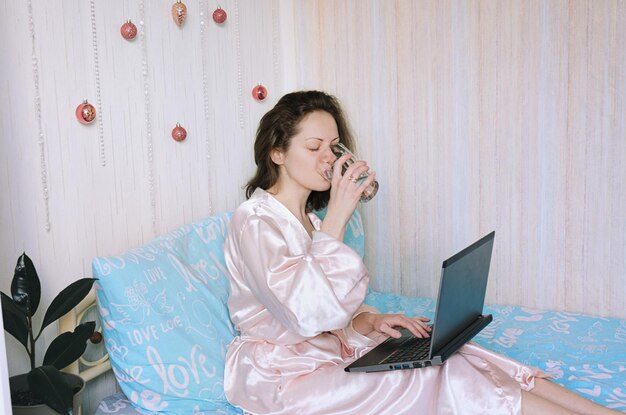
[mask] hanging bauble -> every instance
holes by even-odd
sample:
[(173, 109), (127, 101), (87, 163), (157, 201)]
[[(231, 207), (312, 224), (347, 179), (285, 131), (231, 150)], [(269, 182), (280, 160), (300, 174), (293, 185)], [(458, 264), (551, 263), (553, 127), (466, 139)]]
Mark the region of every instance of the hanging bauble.
[(173, 129), (171, 133), (172, 137), (174, 140), (179, 142), (185, 140), (187, 133), (185, 129), (179, 124), (181, 123), (177, 123), (175, 127)]
[(172, 5), (172, 15), (173, 19), (177, 26), (181, 27), (186, 18), (187, 14), (187, 9), (185, 4), (180, 0), (177, 1), (177, 2)]
[(127, 40), (131, 40), (135, 38), (137, 34), (137, 28), (135, 24), (131, 22), (130, 18), (121, 26), (120, 31), (123, 38)]
[(212, 17), (215, 23), (220, 24), (224, 23), (227, 18), (227, 14), (219, 5), (218, 8), (213, 12)]
[(76, 109), (75, 114), (78, 121), (82, 124), (89, 124), (95, 120), (96, 116), (96, 108), (86, 100), (84, 100), (83, 103), (79, 104)]
[(96, 331), (95, 330), (90, 338), (90, 342), (94, 344), (98, 344), (102, 341), (103, 337), (101, 333), (102, 332)]
[(262, 101), (266, 98), (268, 93), (266, 88), (259, 82), (259, 84), (252, 89), (252, 95), (255, 100)]

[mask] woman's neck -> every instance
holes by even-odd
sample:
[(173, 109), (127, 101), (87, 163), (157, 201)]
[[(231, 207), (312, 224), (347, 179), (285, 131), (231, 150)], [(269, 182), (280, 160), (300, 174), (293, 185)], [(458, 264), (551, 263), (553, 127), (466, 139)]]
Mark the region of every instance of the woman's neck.
[(296, 192), (288, 192), (276, 185), (268, 189), (267, 192), (269, 193), (289, 210), (297, 220), (301, 222), (309, 234), (311, 234), (313, 228), (307, 213), (306, 205), (310, 192), (299, 194)]

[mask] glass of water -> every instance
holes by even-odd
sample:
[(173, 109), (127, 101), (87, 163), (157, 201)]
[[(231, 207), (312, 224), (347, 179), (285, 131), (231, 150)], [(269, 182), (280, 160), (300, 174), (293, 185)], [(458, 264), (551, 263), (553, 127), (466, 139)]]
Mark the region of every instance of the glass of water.
[[(347, 168), (359, 159), (346, 147), (342, 143), (338, 143), (331, 145), (331, 150), (337, 158), (335, 161), (344, 155), (349, 154), (350, 156), (344, 163), (342, 167), (342, 174), (344, 174)], [(380, 185), (375, 179), (363, 192), (360, 199), (361, 202), (366, 202), (372, 199), (376, 194)], [(334, 160), (328, 169), (322, 169), (321, 173), (328, 181), (332, 181), (332, 169), (334, 162)], [(360, 184), (369, 176), (369, 172), (363, 172), (356, 180), (356, 184)]]

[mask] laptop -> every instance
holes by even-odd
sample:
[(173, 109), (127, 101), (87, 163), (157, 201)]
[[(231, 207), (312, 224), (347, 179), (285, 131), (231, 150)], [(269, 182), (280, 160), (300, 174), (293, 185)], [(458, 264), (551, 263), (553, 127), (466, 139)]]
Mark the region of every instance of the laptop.
[(401, 329), (402, 337), (398, 339), (389, 338), (345, 368), (346, 372), (372, 372), (420, 368), (441, 364), (461, 347), (470, 340), (492, 321), (492, 314), (482, 315), (493, 245), (496, 231), (492, 232), (451, 257), (443, 261), (438, 298), (430, 338), (416, 338), (406, 329)]

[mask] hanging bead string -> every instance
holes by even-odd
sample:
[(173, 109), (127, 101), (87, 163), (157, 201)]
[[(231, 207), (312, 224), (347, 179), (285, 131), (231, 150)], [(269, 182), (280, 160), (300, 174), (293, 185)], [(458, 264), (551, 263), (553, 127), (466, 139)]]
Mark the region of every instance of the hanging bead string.
[(207, 24), (206, 18), (209, 14), (208, 1), (204, 0), (200, 4), (200, 24), (201, 40), (202, 73), (203, 95), (204, 111), (204, 115), (206, 130), (206, 141), (205, 141), (207, 165), (208, 165), (207, 172), (208, 202), (208, 214), (212, 216), (213, 212), (210, 194), (212, 188), (210, 166), (211, 168), (210, 136), (211, 116), (209, 96), (209, 85), (207, 77), (207, 49), (207, 34), (206, 36)]
[(239, 124), (242, 129), (244, 126), (244, 117), (243, 94), (242, 64), (241, 53), (240, 30), (239, 11), (239, 7), (238, 2), (239, 1), (235, 0), (234, 5), (235, 10), (234, 14), (235, 26), (235, 32), (237, 76), (238, 112)]
[(90, 3), (91, 14), (92, 34), (93, 57), (94, 61), (94, 74), (96, 94), (96, 107), (99, 112), (97, 118), (99, 142), (99, 154), (102, 168), (106, 166), (105, 151), (103, 127), (102, 115), (103, 113), (101, 94), (100, 81), (99, 60), (98, 56), (96, 23), (95, 0), (91, 0)]
[(40, 93), (38, 60), (36, 54), (36, 41), (34, 21), (33, 15), (32, 0), (28, 0), (27, 6), (28, 8), (29, 26), (31, 38), (33, 76), (35, 95), (34, 99), (35, 113), (37, 121), (38, 133), (38, 143), (40, 155), (40, 168), (42, 191), (44, 201), (45, 223), (45, 229), (48, 233), (51, 229), (49, 205), (48, 178), (45, 142), (42, 123), (41, 98)]
[(151, 123), (151, 106), (149, 90), (148, 70), (147, 49), (145, 31), (145, 1), (141, 0), (139, 6), (140, 24), (139, 28), (142, 56), (142, 68), (143, 82), (144, 104), (146, 132), (147, 151), (148, 163), (148, 178), (151, 214), (151, 218), (153, 229), (156, 234), (156, 204), (155, 195), (154, 172), (153, 143)]
[(278, 85), (279, 79), (280, 70), (279, 63), (280, 62), (279, 55), (279, 19), (278, 4), (278, 0), (272, 0), (272, 40), (273, 58), (274, 80), (275, 85)]

